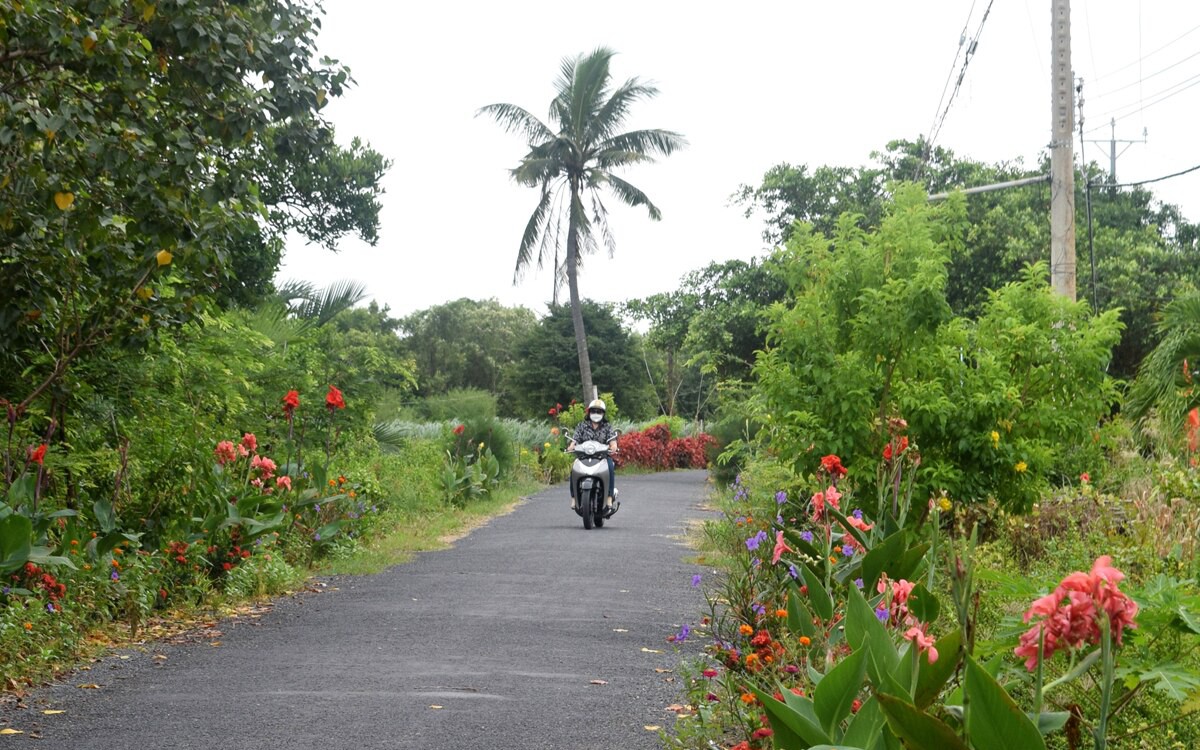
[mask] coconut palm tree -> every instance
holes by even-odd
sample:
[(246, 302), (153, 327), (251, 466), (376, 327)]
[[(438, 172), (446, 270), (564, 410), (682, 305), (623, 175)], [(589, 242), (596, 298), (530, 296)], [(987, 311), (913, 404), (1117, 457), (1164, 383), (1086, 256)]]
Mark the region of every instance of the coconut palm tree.
[[(540, 198), (522, 236), (514, 272), (514, 285), (535, 258), (538, 269), (552, 252), (556, 294), (563, 274), (568, 287), (585, 403), (593, 397), (593, 386), (578, 286), (578, 271), (583, 253), (597, 250), (597, 233), (611, 256), (615, 246), (607, 225), (607, 211), (601, 199), (601, 188), (605, 188), (630, 207), (645, 206), (652, 220), (660, 219), (660, 211), (641, 190), (613, 174), (620, 167), (653, 161), (656, 155), (667, 155), (687, 144), (679, 133), (657, 129), (620, 132), (632, 103), (657, 95), (657, 88), (633, 78), (613, 89), (609, 66), (614, 51), (600, 47), (592, 53), (564, 59), (548, 114), (557, 131), (521, 107), (502, 103), (485, 106), (476, 113), (490, 115), (509, 132), (519, 133), (527, 139), (530, 150), (510, 174), (519, 184), (540, 189)], [(558, 261), (564, 218), (566, 222), (566, 252), (562, 267)]]

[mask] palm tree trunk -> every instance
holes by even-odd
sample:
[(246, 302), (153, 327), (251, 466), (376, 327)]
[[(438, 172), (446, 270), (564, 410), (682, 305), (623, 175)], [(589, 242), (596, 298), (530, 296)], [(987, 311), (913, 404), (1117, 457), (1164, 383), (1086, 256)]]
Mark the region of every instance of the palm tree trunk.
[(567, 249), (567, 272), (571, 313), (576, 341), (583, 391), (583, 402), (586, 406), (594, 396), (591, 369), (578, 286), (577, 271), (577, 264), (579, 248), (578, 229), (575, 209), (578, 205), (578, 186), (572, 179), (572, 207), (569, 218)]

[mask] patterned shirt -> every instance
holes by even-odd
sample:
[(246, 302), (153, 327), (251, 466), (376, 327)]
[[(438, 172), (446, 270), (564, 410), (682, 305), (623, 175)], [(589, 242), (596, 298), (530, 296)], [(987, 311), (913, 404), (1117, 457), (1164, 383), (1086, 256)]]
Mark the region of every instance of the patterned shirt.
[(606, 419), (595, 425), (589, 420), (585, 420), (576, 429), (572, 438), (573, 442), (577, 444), (591, 440), (607, 444), (617, 438), (616, 430)]

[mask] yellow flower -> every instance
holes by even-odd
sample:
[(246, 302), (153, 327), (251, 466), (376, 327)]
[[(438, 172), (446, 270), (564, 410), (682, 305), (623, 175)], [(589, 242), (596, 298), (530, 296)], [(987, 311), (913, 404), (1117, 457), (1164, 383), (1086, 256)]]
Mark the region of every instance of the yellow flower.
[(478, 450), (480, 451), (484, 450), (485, 446), (485, 443), (481, 442), (480, 442), (478, 446)]
[(1025, 461), (1018, 461), (1014, 466), (1014, 470), (1018, 473), (1025, 473), (1028, 467)]
[(543, 449), (549, 449), (551, 446), (550, 442), (545, 442), (543, 447), (545, 448)]
[(948, 497), (942, 496), (938, 501), (938, 506), (940, 510), (944, 512), (949, 511), (952, 507), (952, 502)]
[(75, 197), (73, 193), (69, 192), (56, 192), (54, 195), (54, 201), (56, 206), (62, 211), (68, 210), (73, 204)]
[(173, 254), (169, 251), (165, 249), (161, 249), (155, 256), (156, 260), (158, 266), (164, 266), (170, 264), (173, 258)]
[(998, 431), (993, 430), (990, 434), (991, 439), (994, 447), (998, 447), (999, 442), (1000, 438), (1000, 435)]

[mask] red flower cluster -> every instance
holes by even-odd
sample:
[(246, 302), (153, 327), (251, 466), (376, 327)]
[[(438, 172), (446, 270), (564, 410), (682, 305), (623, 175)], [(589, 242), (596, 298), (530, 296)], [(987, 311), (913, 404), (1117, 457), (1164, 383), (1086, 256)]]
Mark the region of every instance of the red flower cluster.
[(45, 454), (47, 450), (47, 444), (41, 444), (35, 448), (28, 448), (28, 460), (39, 465), (43, 465)]
[(20, 583), (24, 574), (24, 587), (33, 590), (39, 589), (44, 590), (52, 604), (58, 601), (66, 595), (67, 587), (56, 579), (54, 575), (44, 571), (32, 562), (27, 562), (19, 572), (12, 575), (11, 579), (15, 582)]
[(327, 408), (332, 411), (335, 409), (345, 409), (346, 407), (342, 392), (336, 387), (331, 384), (325, 400)]
[(454, 435), (462, 435), (465, 430), (465, 424), (458, 424), (452, 431)]
[(892, 460), (893, 455), (898, 456), (907, 450), (909, 442), (907, 436), (900, 436), (899, 438), (891, 441), (885, 446), (882, 453), (884, 460), (888, 461)]
[(166, 551), (178, 564), (187, 564), (186, 554), (189, 547), (189, 543), (181, 541), (173, 541), (168, 544)]
[(1138, 611), (1138, 605), (1118, 589), (1118, 583), (1125, 578), (1123, 572), (1111, 567), (1111, 556), (1101, 556), (1096, 560), (1090, 573), (1075, 572), (1067, 576), (1052, 593), (1035, 601), (1023, 618), (1028, 623), (1034, 616), (1043, 618), (1020, 638), (1020, 645), (1014, 650), (1015, 654), (1026, 658), (1026, 668), (1031, 671), (1037, 667), (1038, 661), (1039, 640), (1043, 640), (1043, 657), (1049, 657), (1059, 650), (1077, 648), (1086, 644), (1099, 644), (1101, 636), (1100, 618), (1107, 616), (1115, 643), (1119, 645), (1125, 628), (1137, 628), (1134, 619)]
[(848, 472), (837, 455), (830, 454), (821, 458), (821, 469), (833, 478), (837, 478), (844, 477)]
[(299, 407), (299, 398), (298, 391), (293, 389), (288, 391), (282, 399), (284, 411), (288, 418), (291, 419), (295, 410)]

